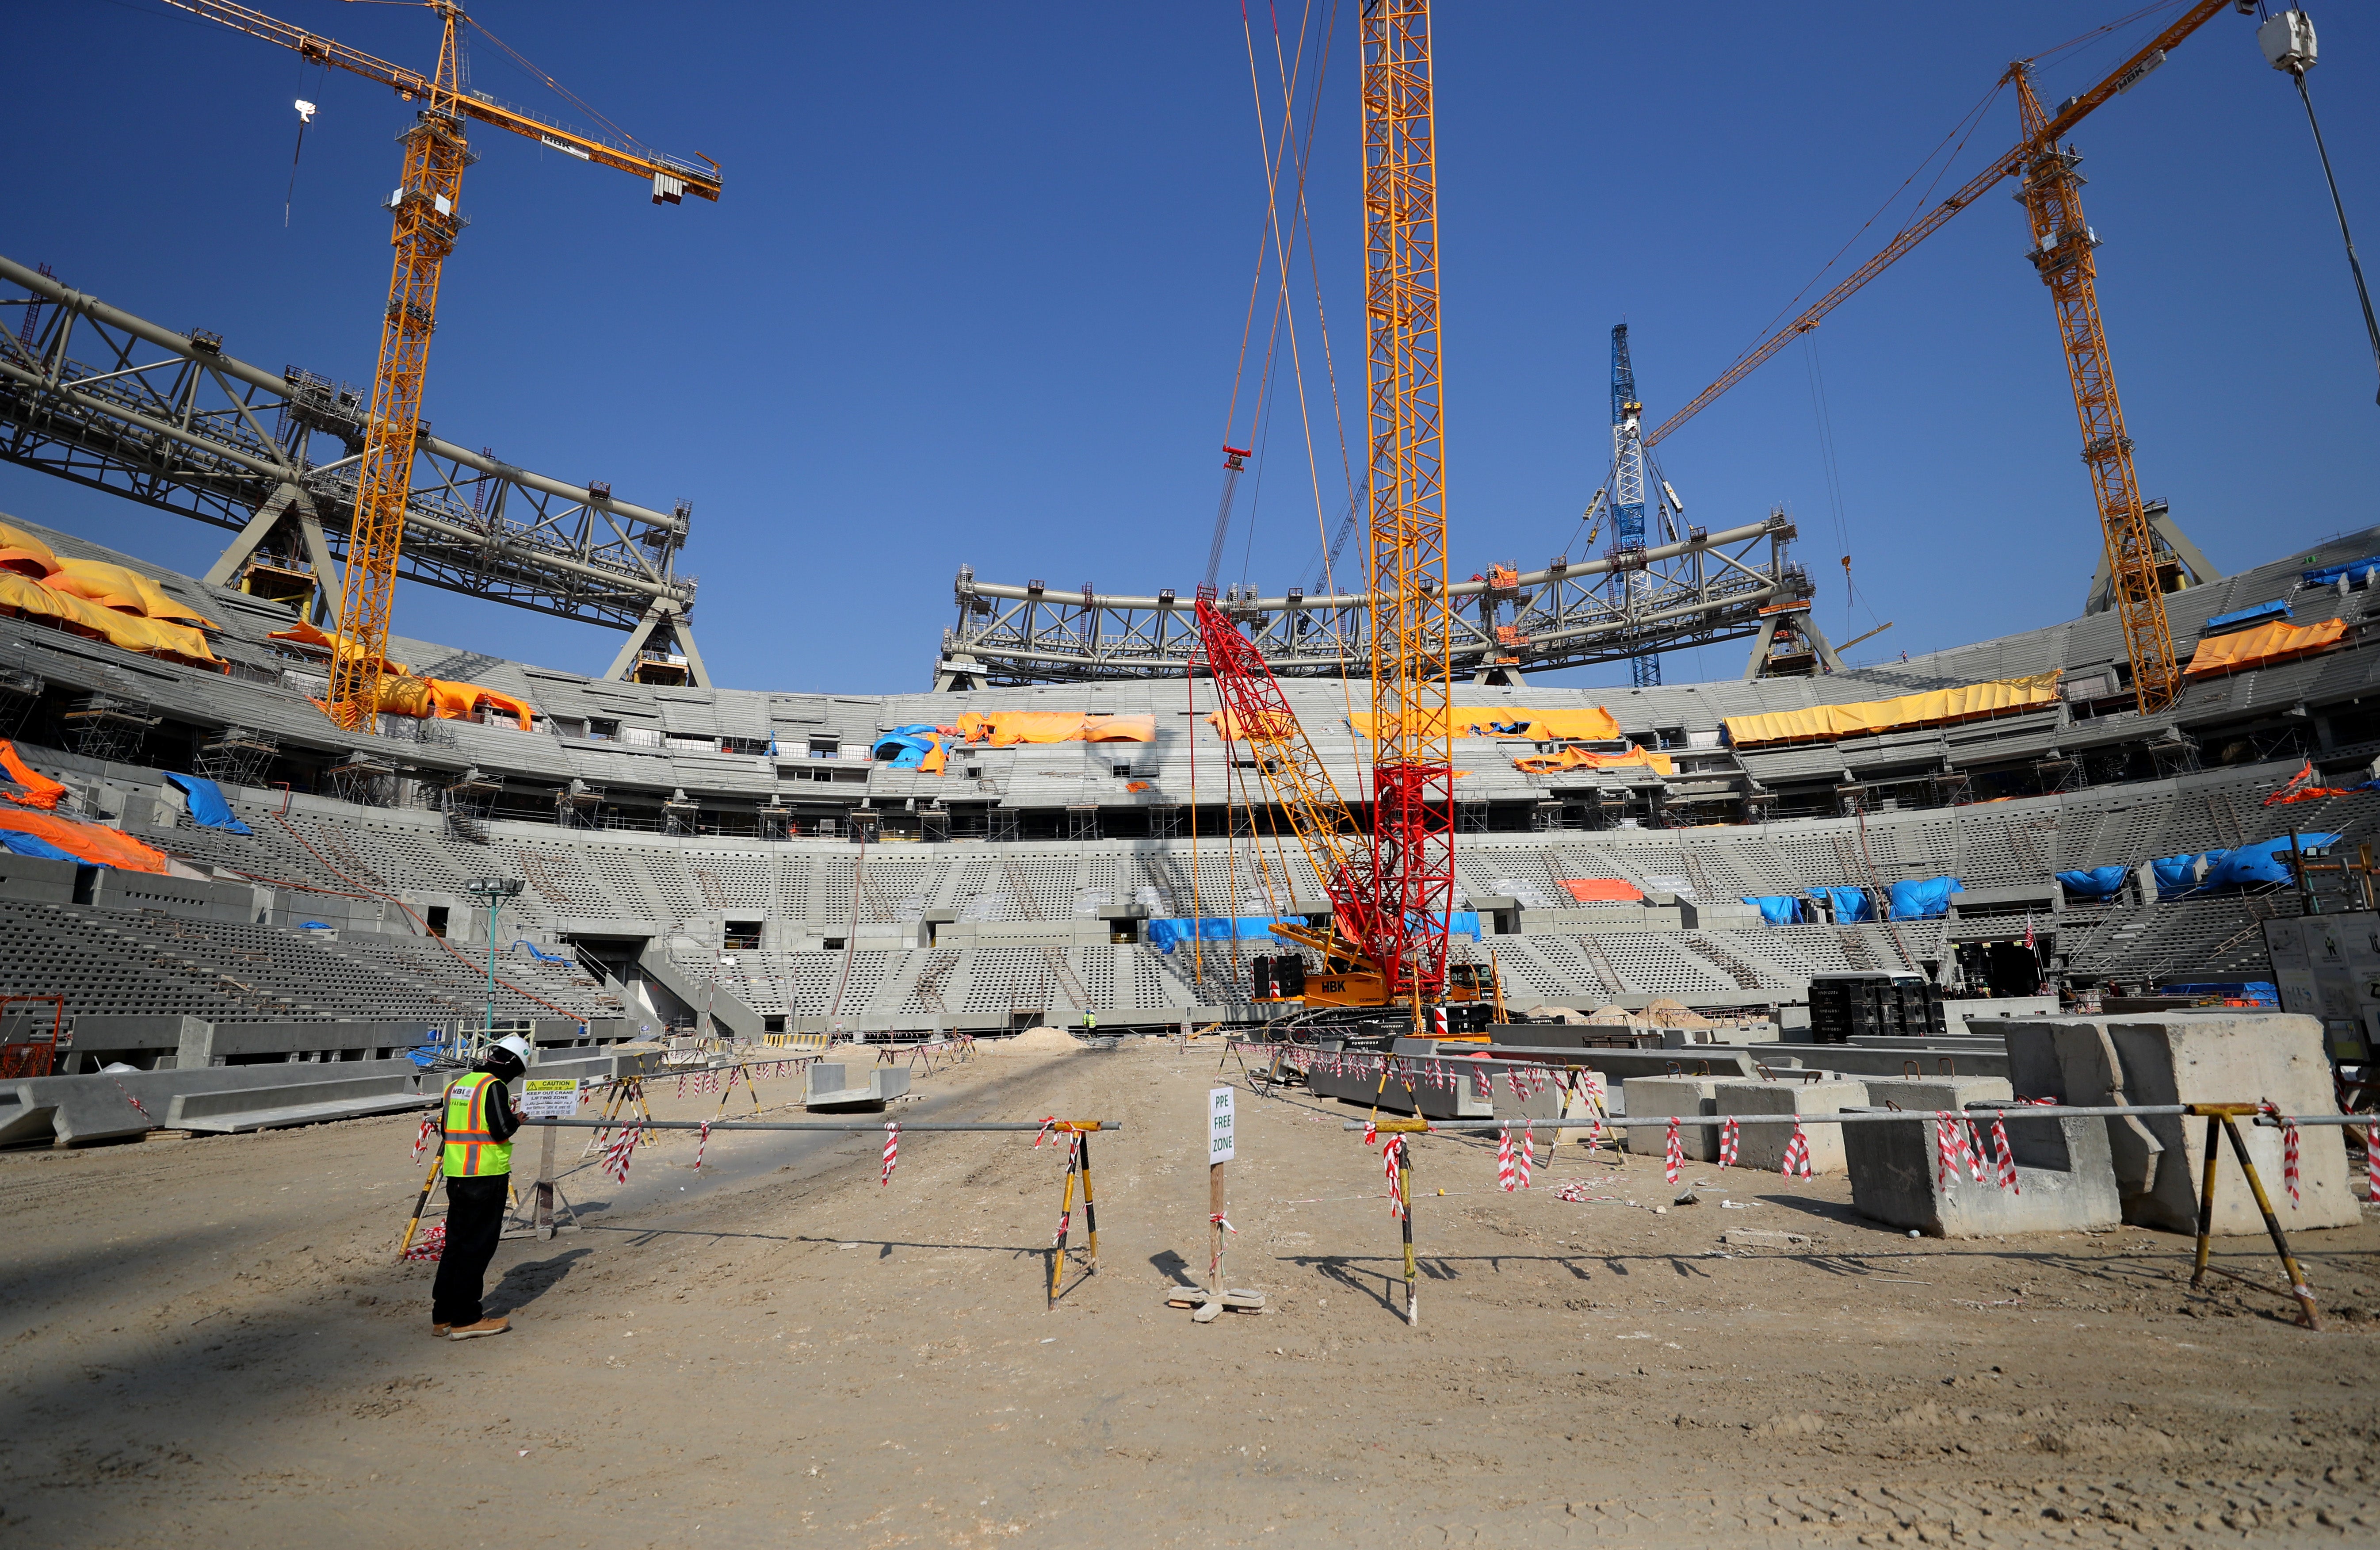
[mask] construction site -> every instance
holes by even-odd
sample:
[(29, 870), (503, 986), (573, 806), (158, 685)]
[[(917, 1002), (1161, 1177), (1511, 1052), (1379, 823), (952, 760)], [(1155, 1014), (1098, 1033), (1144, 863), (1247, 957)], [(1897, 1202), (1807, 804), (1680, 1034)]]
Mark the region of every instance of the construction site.
[[(953, 555), (952, 616), (874, 625), (917, 665), (910, 692), (738, 689), (770, 668), (702, 654), (691, 503), (530, 470), (484, 449), (504, 428), (432, 421), (468, 167), (522, 150), (691, 222), (736, 199), (735, 166), (647, 148), (561, 89), (550, 114), (470, 87), (470, 51), (504, 49), (453, 0), (421, 5), (404, 65), (227, 0), (157, 0), (114, 25), (199, 24), (297, 57), (309, 89), (399, 99), (386, 310), (355, 317), (347, 376), (265, 364), (39, 260), (34, 201), (0, 252), (0, 460), (227, 537), (211, 568), (158, 565), (123, 530), (32, 506), (0, 514), (0, 1524), (22, 1544), (387, 1543), (988, 1544), (1078, 1533), (1136, 1545), (1394, 1544), (2380, 1545), (2380, 525), (2327, 536), (2268, 517), (2259, 563), (2226, 574), (2135, 470), (2075, 141), (2096, 114), (2180, 113), (2150, 73), (2205, 50), (2301, 103), (2354, 287), (2309, 254), (2304, 289), (2380, 347), (2337, 180), (2370, 146), (2321, 139), (2314, 20), (2249, 0), (2165, 0), (2097, 27), (2093, 84), (2047, 101), (2038, 59), (1961, 62), (1992, 88), (1969, 160), (1682, 404), (1647, 409), (1621, 296), (1595, 332), (1597, 456), (1570, 542), (1544, 566), (1479, 555), (1447, 493), (1431, 4), (1382, 0), (1251, 22), (1267, 217), (1208, 539), (1130, 592), (1067, 589)], [(2058, 495), (2099, 564), (2038, 585), (2082, 606), (2059, 623), (1870, 660), (1821, 619), (1833, 555), (1805, 566), (1789, 508), (1708, 514), (1670, 438), (1957, 218), (2012, 226), (2045, 291), (2082, 466)], [(1264, 406), (1319, 402), (1330, 347), (1305, 190), (1332, 178), (1362, 189), (1362, 358), (1328, 366), (1344, 470), (1305, 426), (1318, 562), (1280, 590), (1228, 580)], [(593, 629), (579, 671), (409, 634), (400, 604), (435, 591)], [(1335, 126), (1310, 106), (1335, 51), (1361, 113)], [(2369, 64), (2339, 52), (2332, 95), (2369, 92)]]

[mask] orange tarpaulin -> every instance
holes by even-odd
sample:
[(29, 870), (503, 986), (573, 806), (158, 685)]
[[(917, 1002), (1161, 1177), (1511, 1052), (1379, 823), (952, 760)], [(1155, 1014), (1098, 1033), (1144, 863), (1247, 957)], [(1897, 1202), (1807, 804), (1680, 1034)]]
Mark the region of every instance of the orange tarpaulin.
[[(1550, 709), (1516, 706), (1456, 707), (1450, 713), (1453, 737), (1512, 737), (1532, 741), (1577, 740), (1613, 740), (1621, 736), (1617, 721), (1608, 710), (1599, 706)], [(1356, 713), (1348, 718), (1356, 734), (1368, 739), (1373, 737), (1374, 717), (1368, 713)]]
[(1878, 701), (1815, 706), (1801, 710), (1724, 718), (1730, 741), (1738, 748), (1775, 742), (1822, 741), (1899, 729), (1947, 725), (2011, 712), (2037, 708), (2057, 702), (2059, 673), (2056, 671)]
[(44, 543), (20, 529), (0, 521), (0, 569), (10, 570), (40, 580), (55, 573), (61, 566), (57, 556)]
[(49, 813), (0, 809), (0, 828), (30, 834), (61, 850), (93, 863), (123, 869), (162, 873), (167, 870), (164, 854), (115, 829), (67, 820)]
[(2306, 626), (2294, 626), (2279, 619), (2236, 633), (2201, 639), (2184, 673), (2192, 677), (2234, 672), (2327, 649), (2340, 641), (2347, 628), (2343, 619), (2331, 619)]
[(381, 679), (379, 709), (383, 713), (422, 719), (475, 719), (482, 704), (515, 717), (521, 730), (529, 730), (535, 714), (532, 705), (516, 697), (469, 683), (393, 675)]
[(1518, 757), (1513, 760), (1515, 767), (1525, 772), (1541, 774), (1574, 768), (1597, 768), (1642, 767), (1664, 776), (1674, 775), (1674, 763), (1670, 754), (1637, 748), (1625, 754), (1607, 754), (1573, 748), (1563, 748), (1558, 754)]
[(995, 712), (984, 714), (971, 713), (957, 719), (955, 731), (969, 742), (999, 747), (1069, 742), (1155, 741), (1155, 714), (1103, 715), (1060, 712)]
[(1560, 879), (1560, 884), (1576, 902), (1642, 902), (1644, 896), (1641, 891), (1624, 880), (1605, 878)]
[(33, 770), (24, 763), (10, 741), (0, 739), (0, 766), (15, 783), (25, 787), (28, 794), (21, 796), (5, 792), (8, 799), (23, 805), (53, 811), (67, 788), (62, 784)]
[[(334, 650), (336, 637), (302, 619), (298, 624), (287, 629), (270, 632), (269, 639), (285, 641), (328, 653)], [(399, 676), (409, 675), (409, 669), (407, 665), (383, 658), (383, 672)]]

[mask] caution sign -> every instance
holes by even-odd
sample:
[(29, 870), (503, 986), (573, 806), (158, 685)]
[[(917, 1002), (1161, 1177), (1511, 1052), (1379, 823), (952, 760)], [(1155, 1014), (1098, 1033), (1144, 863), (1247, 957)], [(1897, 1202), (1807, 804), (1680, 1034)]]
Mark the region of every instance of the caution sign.
[(522, 1117), (535, 1119), (577, 1117), (579, 1102), (579, 1082), (575, 1079), (532, 1079), (525, 1082), (521, 1109)]

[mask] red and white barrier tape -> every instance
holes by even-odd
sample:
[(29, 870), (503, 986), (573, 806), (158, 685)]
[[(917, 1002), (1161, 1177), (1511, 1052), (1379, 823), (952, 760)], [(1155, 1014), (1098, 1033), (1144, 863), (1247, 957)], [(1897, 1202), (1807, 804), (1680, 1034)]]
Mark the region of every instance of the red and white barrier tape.
[(1792, 1134), (1786, 1146), (1779, 1172), (1790, 1180), (1797, 1177), (1805, 1181), (1813, 1177), (1808, 1141), (1797, 1118)]
[(435, 1263), (442, 1259), (445, 1244), (446, 1229), (445, 1221), (440, 1219), (422, 1231), (404, 1251), (403, 1257), (406, 1261)]
[(1955, 1185), (1966, 1147), (1963, 1129), (1948, 1111), (1937, 1111), (1937, 1186), (1946, 1191)]
[(677, 1084), (675, 1096), (682, 1099), (686, 1095), (686, 1073), (680, 1072), (677, 1079)]
[(1367, 1149), (1377, 1144), (1378, 1139), (1375, 1117), (1366, 1117), (1363, 1136), (1364, 1144)]
[[(1071, 1223), (1071, 1189), (1066, 1198), (1068, 1202), (1062, 1212), (1053, 1240), (1053, 1247), (1061, 1246), (1064, 1243)], [(1075, 1165), (1076, 1151), (1080, 1143), (1079, 1134), (1069, 1132), (1067, 1136), (1068, 1142), (1066, 1158), (1068, 1170), (1072, 1171)]]
[(2365, 1127), (2365, 1137), (2367, 1184), (2367, 1201), (2380, 1202), (2380, 1124), (2372, 1124)]
[(1532, 1123), (1524, 1117), (1517, 1157), (1517, 1176), (1519, 1189), (1529, 1190), (1533, 1165), (1534, 1139)]
[(698, 1133), (697, 1155), (693, 1166), (695, 1171), (699, 1172), (703, 1166), (708, 1138), (712, 1123), (707, 1120), (701, 1124)]
[[(1218, 1213), (1209, 1215), (1210, 1226), (1220, 1227), (1225, 1234), (1237, 1235), (1237, 1228), (1230, 1223), (1224, 1214)], [(1221, 1237), (1218, 1234), (1214, 1251), (1210, 1259), (1209, 1275), (1213, 1275), (1220, 1266), (1222, 1251)]]
[(601, 1171), (612, 1178), (616, 1184), (625, 1185), (634, 1152), (639, 1141), (642, 1129), (642, 1120), (631, 1120), (606, 1149), (601, 1161)]
[(1399, 1163), (1404, 1143), (1402, 1138), (1392, 1136), (1382, 1149), (1384, 1176), (1388, 1181), (1392, 1217), (1402, 1219), (1405, 1214), (1405, 1205), (1399, 1179)]
[(1991, 1134), (1998, 1169), (1998, 1181), (2000, 1187), (2021, 1196), (2021, 1186), (2008, 1135), (2002, 1119), (1995, 1117)]
[(425, 1116), (421, 1120), (414, 1141), (412, 1159), (418, 1164), (428, 1146), (430, 1138), (436, 1130), (436, 1123), (433, 1117)]
[(896, 1166), (899, 1141), (899, 1127), (897, 1121), (891, 1121), (886, 1124), (886, 1137), (882, 1155), (882, 1166), (880, 1187), (888, 1186)]
[(1665, 1142), (1664, 1171), (1666, 1182), (1674, 1185), (1679, 1181), (1683, 1157), (1683, 1152), (1679, 1117), (1671, 1117), (1668, 1125)]
[(1045, 1117), (1037, 1133), (1033, 1144), (1033, 1149), (1038, 1149), (1050, 1136), (1056, 1124), (1054, 1116)]
[(1740, 1126), (1737, 1120), (1731, 1117), (1725, 1120), (1721, 1129), (1718, 1161), (1721, 1166), (1736, 1166), (1740, 1147)]
[(1501, 1190), (1509, 1192), (1514, 1190), (1515, 1169), (1513, 1156), (1513, 1143), (1510, 1127), (1506, 1126), (1500, 1132), (1497, 1163), (1497, 1182)]
[[(2284, 1176), (2285, 1185), (2293, 1210), (2299, 1208), (2301, 1201), (2300, 1150), (2300, 1131), (2295, 1124), (2283, 1119), (2281, 1123), (2284, 1156)], [(2277, 1118), (2281, 1115), (2278, 1106), (2268, 1101), (2262, 1105), (2264, 1113)]]

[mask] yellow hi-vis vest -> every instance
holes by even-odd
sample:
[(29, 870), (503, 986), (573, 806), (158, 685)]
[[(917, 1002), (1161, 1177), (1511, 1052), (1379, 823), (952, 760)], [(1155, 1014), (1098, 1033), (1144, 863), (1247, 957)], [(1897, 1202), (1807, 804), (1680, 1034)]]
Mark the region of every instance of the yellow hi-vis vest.
[(443, 1116), (445, 1141), (443, 1152), (442, 1174), (448, 1178), (508, 1175), (511, 1170), (512, 1143), (497, 1141), (491, 1131), (486, 1113), (487, 1092), (502, 1084), (491, 1073), (470, 1072), (458, 1079), (446, 1089)]

